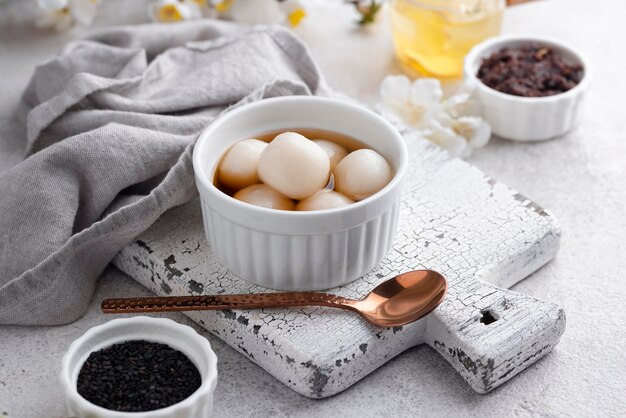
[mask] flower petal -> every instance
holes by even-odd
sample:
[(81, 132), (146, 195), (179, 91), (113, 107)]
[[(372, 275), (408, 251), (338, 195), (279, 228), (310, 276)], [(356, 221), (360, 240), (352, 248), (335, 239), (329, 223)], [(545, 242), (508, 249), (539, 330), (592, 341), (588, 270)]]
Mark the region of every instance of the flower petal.
[(182, 9), (184, 8), (180, 5), (170, 3), (159, 7), (156, 14), (157, 18), (160, 22), (174, 22), (183, 20), (183, 13)]
[(198, 4), (192, 1), (164, 0), (160, 0), (150, 6), (149, 9), (149, 14), (152, 20), (160, 22), (176, 22), (186, 20), (198, 19), (202, 17), (202, 13)]
[(189, 17), (185, 18), (188, 20), (196, 19), (200, 19), (203, 17), (202, 8), (201, 4), (196, 1), (192, 0), (183, 0), (183, 2), (187, 7), (189, 9), (190, 13)]
[(465, 104), (469, 99), (469, 93), (460, 93), (452, 96), (447, 99), (444, 103), (444, 108), (450, 115), (454, 117), (458, 117), (462, 115), (462, 109)]
[(453, 131), (452, 129), (441, 126), (440, 129), (435, 129), (427, 135), (425, 137), (432, 142), (447, 150), (452, 156), (459, 157), (465, 153), (468, 146), (467, 142), (464, 138)]
[(42, 11), (35, 21), (35, 25), (40, 28), (53, 28), (58, 31), (64, 30), (68, 28), (73, 24), (73, 20), (68, 8), (61, 9), (48, 11)]
[(481, 118), (477, 117), (466, 116), (456, 119), (453, 123), (453, 128), (456, 133), (464, 137), (472, 147), (477, 148), (485, 146), (489, 141), (491, 134), (491, 129), (489, 124)]
[(459, 158), (464, 159), (468, 158), (472, 155), (474, 148), (468, 145), (468, 146), (465, 147), (459, 156)]
[(198, 19), (204, 18), (213, 19), (217, 19), (219, 14), (216, 8), (211, 0), (185, 0), (190, 3), (191, 3), (197, 7), (198, 13)]
[(99, 4), (99, 0), (71, 0), (70, 4), (70, 8), (72, 16), (76, 21), (82, 25), (87, 26), (91, 25), (94, 19), (98, 9)]
[(404, 120), (398, 115), (394, 109), (382, 103), (376, 104), (376, 109), (381, 116), (389, 122), (394, 125), (401, 126), (406, 126)]
[(429, 117), (435, 122), (437, 127), (443, 126), (444, 127), (451, 128), (453, 124), (454, 120), (447, 112), (445, 112), (441, 106), (435, 106), (429, 113)]
[(456, 118), (463, 116), (482, 116), (482, 105), (476, 97), (469, 93), (459, 93), (454, 95), (444, 102), (444, 109), (452, 116)]
[(176, 21), (173, 19), (178, 19), (182, 18), (177, 8), (178, 2), (177, 0), (160, 0), (153, 3), (149, 4), (148, 9), (149, 15), (151, 19), (156, 22), (171, 21)]
[(439, 80), (432, 78), (424, 78), (422, 79), (418, 79), (413, 82), (410, 92), (410, 101), (416, 106), (432, 106), (440, 103), (443, 94)]
[(235, 0), (213, 0), (212, 3), (215, 9), (218, 13), (223, 13), (225, 12), (231, 7)]
[[(412, 85), (410, 81), (406, 76), (401, 75), (399, 76), (389, 76), (385, 78), (381, 84), (380, 92), (384, 105), (395, 112), (403, 121), (405, 124), (419, 130), (427, 128), (429, 119), (440, 113), (439, 103), (435, 101), (431, 103), (422, 102), (418, 102), (411, 100), (411, 94), (414, 89), (415, 83)], [(418, 82), (418, 88), (424, 87), (430, 90), (429, 83), (422, 85)]]
[(45, 11), (49, 11), (62, 9), (68, 7), (69, 0), (37, 0), (37, 5), (38, 3), (39, 8)]
[(380, 87), (380, 94), (383, 102), (395, 108), (395, 107), (399, 106), (403, 107), (409, 104), (408, 102), (411, 86), (410, 80), (405, 75), (392, 75), (384, 78)]
[(285, 0), (278, 3), (280, 7), (287, 17), (287, 19), (291, 26), (295, 27), (299, 25), (302, 19), (306, 16), (306, 12), (300, 0)]

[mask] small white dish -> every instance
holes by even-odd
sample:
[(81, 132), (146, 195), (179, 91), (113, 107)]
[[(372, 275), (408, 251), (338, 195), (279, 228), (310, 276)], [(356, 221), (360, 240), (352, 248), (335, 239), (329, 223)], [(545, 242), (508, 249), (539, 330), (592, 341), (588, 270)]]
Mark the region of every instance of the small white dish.
[[(403, 182), (408, 163), (407, 151), (402, 137), (388, 122), (366, 108), (348, 102), (325, 98), (302, 96), (292, 96), (267, 99), (242, 106), (226, 113), (211, 124), (200, 136), (194, 148), (193, 161), (197, 188), (200, 194), (205, 232), (213, 252), (221, 263), (243, 279), (270, 288), (286, 290), (320, 290), (348, 283), (367, 273), (379, 263), (390, 248), (395, 234)], [(337, 132), (357, 139), (386, 158), (395, 173), (389, 184), (379, 192), (359, 202), (340, 208), (306, 212), (273, 210), (241, 202), (220, 191), (213, 183), (218, 164), (223, 154), (237, 141), (273, 131), (292, 129), (317, 129)]]
[[(213, 401), (213, 395), (217, 382), (217, 358), (208, 341), (191, 328), (168, 319), (138, 316), (130, 318), (116, 319), (90, 329), (72, 343), (62, 360), (60, 383), (66, 398), (67, 413), (69, 417), (112, 418), (202, 418), (211, 416)], [(77, 391), (77, 379), (83, 364), (92, 352), (120, 343), (132, 340), (143, 340), (165, 344), (185, 354), (199, 370), (202, 380), (201, 386), (189, 397), (180, 402), (165, 408), (143, 412), (120, 412), (107, 409), (96, 405), (83, 398)]]
[[(477, 95), (483, 106), (484, 118), (491, 126), (493, 133), (502, 138), (520, 141), (537, 141), (551, 139), (565, 134), (575, 126), (581, 102), (590, 82), (591, 72), (588, 61), (573, 48), (562, 42), (544, 36), (528, 35), (501, 35), (487, 40), (475, 46), (464, 59), (464, 76), (467, 83), (474, 88)], [(575, 87), (568, 91), (551, 96), (539, 97), (522, 97), (503, 93), (484, 85), (476, 75), (483, 60), (505, 47), (520, 46), (535, 43), (551, 47), (569, 63), (583, 65), (583, 78)]]

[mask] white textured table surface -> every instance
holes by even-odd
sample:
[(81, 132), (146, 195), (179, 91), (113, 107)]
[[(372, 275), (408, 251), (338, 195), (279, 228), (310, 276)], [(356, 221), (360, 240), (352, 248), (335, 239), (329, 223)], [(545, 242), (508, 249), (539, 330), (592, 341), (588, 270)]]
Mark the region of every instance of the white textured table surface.
[[(626, 355), (622, 352), (626, 342), (626, 280), (622, 277), (626, 267), (626, 131), (623, 127), (626, 55), (625, 3), (612, 0), (552, 0), (508, 9), (505, 24), (505, 32), (534, 32), (556, 36), (582, 48), (594, 64), (594, 80), (580, 128), (562, 139), (538, 144), (521, 144), (495, 140), (469, 161), (494, 177), (524, 193), (552, 211), (562, 223), (562, 247), (557, 259), (513, 289), (561, 304), (567, 312), (567, 330), (553, 353), (489, 395), (476, 395), (442, 358), (425, 346), (404, 353), (345, 392), (320, 402), (297, 395), (239, 354), (205, 332), (219, 356), (219, 378), (215, 406), (215, 416), (623, 416), (626, 412)], [(82, 319), (64, 327), (0, 327), (0, 414), (16, 417), (64, 416), (63, 402), (56, 380), (58, 363), (69, 342), (91, 327), (108, 320), (99, 313), (97, 303), (101, 298), (149, 293), (133, 281), (112, 268), (102, 276), (92, 307)], [(385, 21), (363, 32), (353, 30), (351, 9), (321, 0), (312, 3), (309, 19), (298, 30), (316, 56), (331, 85), (361, 100), (372, 101), (380, 81), (386, 73), (399, 71), (393, 62), (389, 36)], [(52, 55), (65, 42), (90, 31), (83, 29), (60, 35), (38, 32), (30, 24), (32, 1), (17, 0), (0, 3), (0, 170), (14, 163), (20, 145), (6, 136), (12, 109), (36, 64)], [(96, 25), (145, 22), (143, 1), (106, 0)], [(180, 322), (192, 323), (181, 315), (169, 315)]]

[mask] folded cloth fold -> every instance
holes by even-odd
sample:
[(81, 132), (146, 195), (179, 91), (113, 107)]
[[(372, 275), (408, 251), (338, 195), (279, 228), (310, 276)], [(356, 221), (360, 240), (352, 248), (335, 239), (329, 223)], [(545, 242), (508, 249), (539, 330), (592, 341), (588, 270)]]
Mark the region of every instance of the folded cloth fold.
[(166, 210), (191, 200), (196, 195), (191, 158), (194, 142), (201, 130), (222, 112), (233, 106), (269, 97), (285, 95), (326, 94), (326, 89), (316, 66), (305, 46), (289, 31), (280, 27), (257, 27), (252, 29), (222, 22), (201, 21), (170, 25), (152, 25), (112, 28), (85, 39), (68, 44), (57, 57), (37, 68), (23, 96), (26, 113), (26, 146), (31, 156), (0, 175), (0, 324), (64, 324), (79, 318), (88, 306), (97, 278), (116, 253), (152, 224)]

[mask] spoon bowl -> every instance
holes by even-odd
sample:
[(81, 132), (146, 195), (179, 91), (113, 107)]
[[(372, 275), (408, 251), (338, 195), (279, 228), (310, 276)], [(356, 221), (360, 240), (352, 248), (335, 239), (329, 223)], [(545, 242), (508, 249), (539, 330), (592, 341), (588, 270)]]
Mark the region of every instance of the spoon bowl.
[(137, 313), (175, 311), (241, 309), (303, 307), (301, 306), (324, 306), (350, 310), (356, 312), (369, 322), (375, 325), (386, 327), (401, 326), (419, 319), (434, 310), (443, 300), (447, 291), (447, 282), (440, 273), (429, 270), (417, 270), (398, 275), (381, 283), (363, 298), (358, 300), (350, 299), (331, 294), (316, 292), (292, 292), (226, 295), (147, 297), (106, 299), (101, 304), (102, 311), (107, 314), (114, 313)]
[(412, 322), (424, 316), (434, 310), (444, 298), (447, 291), (447, 283), (444, 277), (436, 271), (418, 270), (399, 275), (378, 285), (364, 298), (356, 302), (355, 306), (363, 317), (370, 322), (379, 325), (388, 327), (401, 325)]

